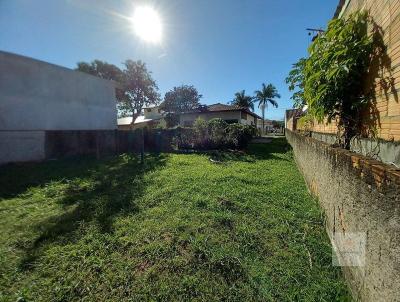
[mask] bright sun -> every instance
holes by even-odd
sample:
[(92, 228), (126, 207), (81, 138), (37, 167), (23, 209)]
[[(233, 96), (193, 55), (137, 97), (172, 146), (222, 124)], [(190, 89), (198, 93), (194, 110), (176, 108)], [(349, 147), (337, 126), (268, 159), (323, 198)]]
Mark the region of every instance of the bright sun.
[(162, 27), (161, 20), (158, 13), (153, 8), (149, 7), (137, 7), (134, 12), (132, 19), (133, 28), (136, 34), (142, 39), (147, 42), (153, 43), (157, 43), (161, 42), (162, 32)]

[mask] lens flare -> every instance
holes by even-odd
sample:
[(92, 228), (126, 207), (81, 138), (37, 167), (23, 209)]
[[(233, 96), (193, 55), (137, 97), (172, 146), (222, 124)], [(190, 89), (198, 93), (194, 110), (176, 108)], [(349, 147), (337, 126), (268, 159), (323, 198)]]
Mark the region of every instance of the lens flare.
[(132, 19), (132, 23), (134, 31), (138, 37), (147, 42), (154, 43), (160, 43), (162, 36), (162, 23), (159, 15), (157, 11), (150, 7), (144, 6), (146, 7), (137, 7), (134, 12)]

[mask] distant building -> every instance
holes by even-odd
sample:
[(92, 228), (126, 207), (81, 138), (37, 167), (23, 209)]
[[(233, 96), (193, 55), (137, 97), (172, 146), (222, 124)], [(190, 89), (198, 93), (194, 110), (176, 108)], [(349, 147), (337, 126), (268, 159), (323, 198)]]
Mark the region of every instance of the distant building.
[(262, 130), (263, 124), (262, 119), (258, 119), (257, 122), (257, 128), (260, 132), (261, 133), (265, 133), (272, 132), (273, 126), (272, 120), (266, 119), (264, 121), (264, 132), (262, 132)]
[(118, 129), (123, 130), (130, 130), (142, 128), (148, 126), (154, 127), (159, 125), (164, 127), (166, 124), (164, 117), (164, 113), (159, 106), (155, 105), (151, 105), (149, 106), (143, 107), (143, 115), (139, 115), (132, 124), (132, 117), (125, 117), (117, 119)]
[[(190, 127), (198, 117), (207, 121), (216, 118), (220, 118), (224, 120), (228, 123), (238, 123), (246, 125), (252, 125), (256, 127), (260, 118), (258, 115), (245, 108), (235, 106), (218, 103), (211, 105), (203, 106), (198, 109), (192, 111), (179, 114), (179, 126)], [(143, 115), (137, 117), (132, 124), (132, 117), (126, 117), (118, 119), (118, 129), (125, 130), (135, 129), (147, 126), (155, 126), (159, 125), (163, 126), (167, 125), (164, 118), (166, 113), (162, 111), (159, 106), (151, 106), (143, 108)]]
[(246, 125), (250, 125), (257, 126), (257, 121), (260, 117), (246, 108), (243, 108), (232, 105), (217, 103), (218, 104), (208, 105), (203, 108), (189, 112), (180, 114), (180, 125), (188, 127), (193, 125), (194, 121), (198, 118), (201, 118), (207, 121), (216, 118), (220, 118), (224, 120), (228, 123), (238, 123)]
[(297, 129), (297, 121), (303, 114), (303, 113), (302, 109), (290, 109), (285, 111), (285, 128), (290, 130), (293, 131)]

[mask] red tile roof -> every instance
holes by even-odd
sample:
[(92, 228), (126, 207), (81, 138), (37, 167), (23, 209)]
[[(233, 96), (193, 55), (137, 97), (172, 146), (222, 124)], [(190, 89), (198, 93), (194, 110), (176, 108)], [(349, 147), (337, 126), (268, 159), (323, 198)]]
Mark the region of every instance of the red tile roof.
[(259, 119), (263, 119), (262, 118), (253, 112), (248, 109), (248, 108), (225, 104), (219, 103), (214, 104), (205, 106), (200, 110), (192, 111), (195, 112), (200, 112), (204, 113), (209, 112), (215, 112), (234, 111), (241, 111), (251, 115)]
[(208, 111), (230, 111), (234, 110), (234, 111), (243, 109), (247, 109), (245, 108), (239, 107), (239, 106), (216, 103), (217, 104), (208, 105), (207, 108)]

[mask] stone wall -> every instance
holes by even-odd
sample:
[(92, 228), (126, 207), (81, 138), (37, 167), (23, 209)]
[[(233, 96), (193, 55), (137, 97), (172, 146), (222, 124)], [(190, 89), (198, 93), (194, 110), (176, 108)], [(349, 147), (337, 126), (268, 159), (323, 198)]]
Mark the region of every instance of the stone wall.
[(354, 297), (363, 301), (400, 301), (400, 171), (382, 163), (343, 149), (333, 148), (328, 144), (309, 137), (305, 137), (286, 129), (286, 136), (292, 147), (297, 164), (311, 192), (318, 197), (321, 206), (325, 213), (327, 231), (331, 239), (332, 245), (337, 252), (339, 259), (343, 259), (346, 249), (343, 242), (337, 240), (338, 236), (349, 239), (354, 238), (354, 234), (360, 234), (365, 237), (365, 245), (361, 245), (361, 250), (365, 252), (365, 263), (360, 266), (344, 266), (343, 270), (350, 286)]

